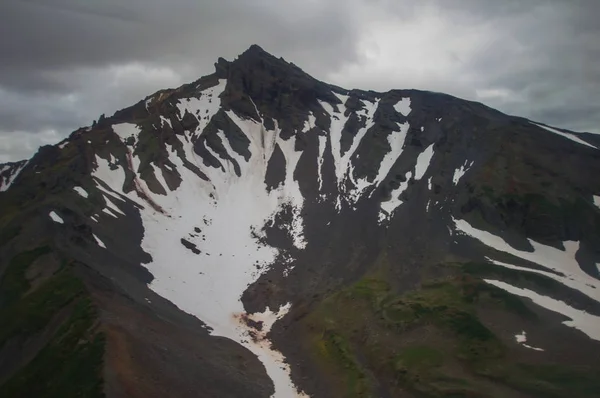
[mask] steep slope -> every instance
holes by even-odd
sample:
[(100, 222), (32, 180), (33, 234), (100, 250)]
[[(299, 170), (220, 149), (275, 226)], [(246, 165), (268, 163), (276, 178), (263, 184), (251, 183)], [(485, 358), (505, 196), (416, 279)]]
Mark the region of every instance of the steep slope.
[[(347, 90), (315, 80), (296, 67), (253, 46), (231, 63), (220, 58), (213, 74), (176, 89), (164, 90), (74, 133), (58, 145), (44, 147), (28, 162), (0, 166), (4, 193), (0, 194), (2, 277), (0, 310), (13, 313), (37, 291), (50, 288), (63, 273), (80, 285), (50, 308), (34, 329), (10, 326), (11, 334), (0, 342), (0, 392), (40, 395), (28, 382), (52, 362), (47, 355), (61, 330), (72, 330), (71, 318), (82, 301), (89, 310), (77, 335), (92, 346), (84, 368), (86, 384), (72, 388), (110, 396), (273, 396), (277, 397), (386, 396), (595, 396), (600, 390), (594, 365), (600, 346), (600, 272), (600, 152), (594, 136), (555, 129), (443, 94), (411, 90), (394, 90), (384, 93)], [(33, 250), (47, 260), (19, 261)]]

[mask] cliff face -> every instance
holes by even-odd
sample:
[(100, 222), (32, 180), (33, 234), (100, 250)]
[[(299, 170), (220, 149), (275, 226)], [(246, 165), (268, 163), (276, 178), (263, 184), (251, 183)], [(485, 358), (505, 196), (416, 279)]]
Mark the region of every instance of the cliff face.
[(595, 396), (599, 388), (594, 366), (598, 351), (600, 232), (600, 155), (597, 137), (552, 128), (443, 94), (413, 90), (393, 90), (383, 93), (343, 89), (315, 80), (300, 69), (253, 46), (232, 62), (218, 59), (215, 73), (176, 89), (162, 91), (74, 133), (60, 144), (44, 147), (29, 161), (1, 166), (0, 311), (7, 322), (0, 332), (0, 391), (11, 396), (63, 395), (156, 397), (377, 396)]

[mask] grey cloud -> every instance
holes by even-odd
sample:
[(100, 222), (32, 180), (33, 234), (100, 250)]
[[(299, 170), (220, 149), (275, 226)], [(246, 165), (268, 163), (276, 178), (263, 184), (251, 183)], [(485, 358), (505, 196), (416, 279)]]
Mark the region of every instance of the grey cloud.
[[(0, 7), (0, 159), (13, 158), (33, 151), (31, 147), (57, 137), (63, 137), (76, 128), (88, 124), (101, 113), (111, 113), (165, 87), (173, 87), (212, 72), (217, 57), (233, 58), (254, 43), (298, 65), (317, 78), (348, 87), (385, 90), (392, 88), (413, 87), (443, 92), (484, 102), (503, 111), (566, 128), (600, 132), (600, 70), (596, 66), (600, 58), (600, 28), (595, 19), (600, 13), (600, 2), (593, 0), (532, 0), (528, 1), (430, 0), (419, 2), (392, 0), (320, 0), (292, 1), (258, 0), (250, 2), (238, 0), (137, 0), (90, 2), (71, 0), (4, 0)], [(387, 32), (373, 42), (363, 43), (380, 25), (399, 30), (403, 34), (386, 38)], [(386, 58), (388, 51), (403, 50), (380, 66), (364, 52), (382, 49), (378, 56)], [(434, 57), (414, 58), (421, 52)], [(425, 38), (412, 47), (411, 40)], [(401, 31), (407, 25), (412, 31)]]
[(70, 85), (53, 79), (53, 72), (84, 67), (95, 67), (132, 62), (152, 62), (177, 68), (180, 64), (210, 65), (218, 56), (233, 57), (255, 42), (286, 55), (294, 51), (311, 49), (316, 64), (325, 69), (343, 61), (337, 52), (335, 58), (330, 51), (334, 48), (351, 57), (353, 40), (352, 29), (344, 24), (343, 15), (330, 3), (314, 3), (313, 8), (292, 2), (253, 1), (247, 2), (230, 0), (212, 1), (172, 0), (168, 1), (140, 0), (95, 2), (84, 5), (75, 0), (25, 1), (9, 0), (1, 5), (0, 50), (4, 60), (0, 66), (0, 85), (21, 89), (71, 90)]

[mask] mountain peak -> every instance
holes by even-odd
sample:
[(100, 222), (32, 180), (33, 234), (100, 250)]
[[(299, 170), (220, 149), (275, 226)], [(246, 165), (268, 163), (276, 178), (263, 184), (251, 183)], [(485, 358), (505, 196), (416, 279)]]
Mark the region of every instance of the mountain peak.
[(243, 54), (252, 54), (256, 55), (261, 54), (259, 55), (266, 54), (271, 55), (263, 49), (263, 48), (256, 44), (252, 44), (249, 48), (242, 53)]

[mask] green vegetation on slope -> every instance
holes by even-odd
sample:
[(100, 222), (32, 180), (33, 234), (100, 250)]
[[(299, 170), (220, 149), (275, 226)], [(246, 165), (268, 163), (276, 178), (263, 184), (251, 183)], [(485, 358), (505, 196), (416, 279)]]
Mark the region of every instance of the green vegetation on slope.
[(26, 293), (30, 286), (25, 276), (26, 269), (39, 257), (50, 252), (50, 248), (46, 245), (32, 250), (21, 253), (12, 258), (6, 271), (0, 281), (0, 310), (9, 306), (20, 298)]
[(75, 304), (72, 314), (50, 341), (38, 354), (34, 359), (4, 384), (0, 388), (0, 396), (7, 397), (103, 397), (101, 372), (104, 347), (104, 338), (102, 334), (93, 331), (96, 315), (95, 311), (89, 299), (81, 298)]
[[(392, 396), (403, 395), (418, 397), (501, 397), (517, 390), (535, 397), (557, 397), (577, 390), (577, 397), (593, 397), (593, 391), (600, 391), (600, 384), (586, 369), (576, 371), (558, 366), (548, 367), (521, 364), (511, 359), (507, 348), (477, 317), (478, 308), (495, 308), (535, 321), (536, 317), (520, 299), (470, 276), (465, 275), (423, 285), (421, 289), (400, 295), (393, 293), (387, 283), (378, 278), (366, 278), (326, 299), (303, 320), (309, 332), (308, 343), (312, 350), (314, 359), (321, 371), (336, 381), (340, 396), (358, 398), (377, 396), (381, 388), (388, 390)], [(576, 380), (578, 388), (572, 387)]]
[[(32, 360), (20, 369), (0, 387), (0, 397), (103, 397), (101, 372), (104, 347), (104, 335), (97, 331), (97, 313), (86, 292), (85, 286), (72, 272), (71, 267), (65, 264), (42, 284), (32, 291), (25, 275), (28, 267), (40, 256), (50, 252), (49, 247), (41, 247), (19, 254), (12, 259), (0, 283), (0, 295), (1, 299), (0, 314), (0, 347), (12, 341), (25, 346), (29, 338), (46, 330), (56, 330), (47, 343)], [(61, 321), (61, 315), (66, 319), (52, 329), (48, 329), (53, 320)]]

